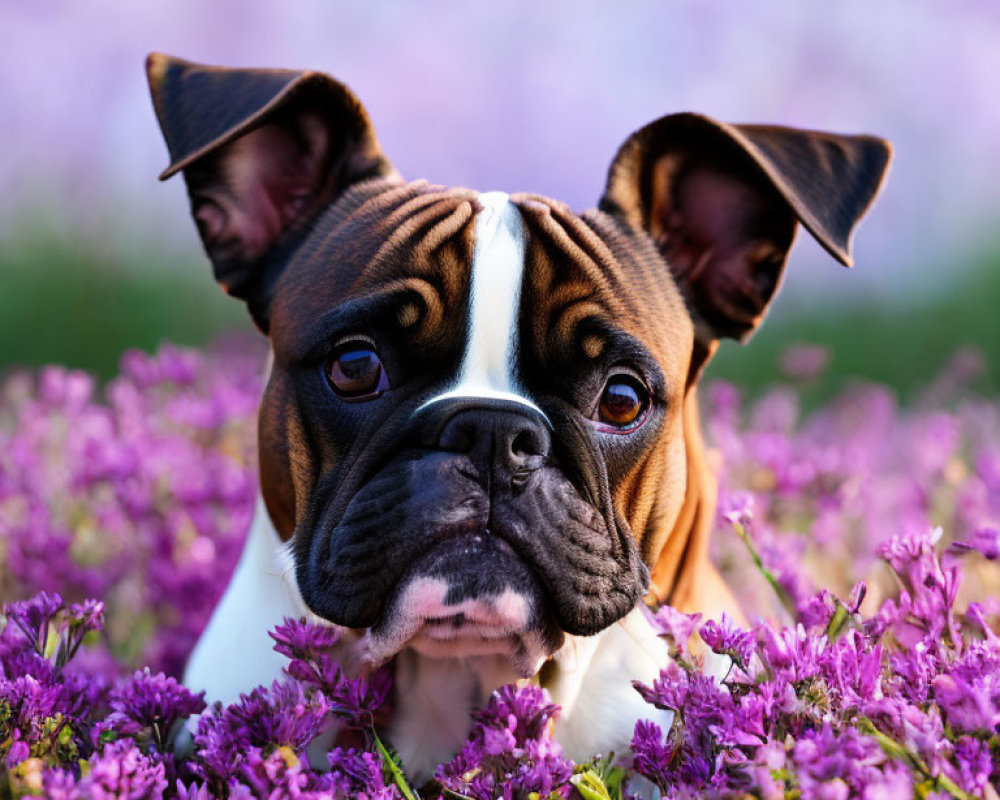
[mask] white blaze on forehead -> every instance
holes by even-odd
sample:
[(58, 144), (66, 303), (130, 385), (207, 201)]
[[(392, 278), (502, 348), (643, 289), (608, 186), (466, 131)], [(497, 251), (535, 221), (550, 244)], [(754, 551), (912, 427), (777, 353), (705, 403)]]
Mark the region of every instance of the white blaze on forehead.
[(431, 399), (426, 405), (444, 399), (462, 397), (500, 399), (521, 403), (543, 413), (521, 390), (516, 379), (516, 366), (518, 315), (525, 260), (525, 232), (521, 214), (505, 192), (487, 192), (479, 195), (481, 209), (476, 217), (473, 261), (471, 271), (468, 341), (455, 384), (446, 392)]

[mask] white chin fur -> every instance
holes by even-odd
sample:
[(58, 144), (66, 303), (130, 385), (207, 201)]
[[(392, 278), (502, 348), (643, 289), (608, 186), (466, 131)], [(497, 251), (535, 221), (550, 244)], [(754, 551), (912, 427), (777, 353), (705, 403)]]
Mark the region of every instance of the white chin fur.
[(450, 587), (446, 580), (421, 576), (413, 579), (397, 595), (386, 614), (388, 621), (367, 632), (362, 642), (363, 659), (370, 667), (378, 666), (408, 647), (424, 656), (434, 658), (459, 658), (471, 656), (498, 655), (509, 658), (518, 674), (526, 677), (535, 674), (547, 656), (540, 634), (526, 630), (529, 619), (529, 602), (524, 596), (509, 589), (494, 597), (480, 597), (453, 603), (445, 602)]

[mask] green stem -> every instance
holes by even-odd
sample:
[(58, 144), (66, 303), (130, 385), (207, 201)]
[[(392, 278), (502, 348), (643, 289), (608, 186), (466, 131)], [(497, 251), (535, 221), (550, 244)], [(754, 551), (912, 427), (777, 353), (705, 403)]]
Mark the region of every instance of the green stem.
[(391, 774), (394, 782), (406, 800), (420, 800), (416, 794), (409, 786), (403, 773), (390, 753), (382, 742), (372, 727), (371, 734), (377, 747), (384, 766)]
[(935, 776), (918, 755), (896, 740), (878, 729), (870, 719), (864, 717), (859, 720), (858, 727), (861, 732), (873, 736), (878, 742), (883, 751), (889, 756), (908, 763), (911, 768), (919, 773), (925, 778), (934, 782), (936, 788), (945, 792), (957, 800), (973, 800), (972, 796), (960, 787), (951, 779), (943, 773)]
[(764, 564), (754, 544), (745, 527), (740, 522), (732, 522), (733, 527), (747, 548), (755, 565), (771, 586), (785, 610), (790, 614), (793, 620), (797, 619), (797, 609), (793, 600), (787, 591), (778, 581), (770, 570)]

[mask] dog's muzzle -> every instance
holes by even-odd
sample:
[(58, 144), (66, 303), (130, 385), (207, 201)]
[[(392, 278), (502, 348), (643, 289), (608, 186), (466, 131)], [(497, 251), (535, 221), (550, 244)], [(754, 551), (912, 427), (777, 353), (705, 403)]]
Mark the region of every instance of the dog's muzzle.
[[(534, 475), (548, 462), (551, 444), (547, 423), (540, 413), (524, 404), (491, 399), (447, 398), (421, 409), (415, 430), (420, 450), (454, 455), (461, 475), (479, 488), (489, 510), (480, 528), (439, 541), (405, 571), (391, 593), (382, 616), (367, 636), (367, 658), (374, 663), (382, 662), (407, 645), (430, 657), (458, 657), (501, 654), (509, 658), (523, 675), (534, 674), (544, 657), (559, 647), (563, 638), (547, 606), (544, 589), (539, 579), (506, 539), (494, 532), (492, 514), (495, 494), (514, 495), (528, 490)], [(441, 519), (444, 525), (457, 510), (441, 509)], [(470, 499), (470, 505), (479, 506), (478, 498)]]
[(643, 593), (646, 575), (628, 528), (569, 479), (568, 466), (597, 474), (599, 464), (562, 465), (545, 416), (527, 404), (507, 400), (457, 397), (432, 402), (417, 412), (394, 452), (351, 496), (337, 523), (320, 527), (313, 545), (306, 601), (318, 613), (339, 624), (368, 630), (369, 660), (379, 663), (408, 645), (428, 655), (447, 656), (504, 653), (527, 675), (562, 644), (564, 633), (589, 634), (605, 628), (632, 609)]

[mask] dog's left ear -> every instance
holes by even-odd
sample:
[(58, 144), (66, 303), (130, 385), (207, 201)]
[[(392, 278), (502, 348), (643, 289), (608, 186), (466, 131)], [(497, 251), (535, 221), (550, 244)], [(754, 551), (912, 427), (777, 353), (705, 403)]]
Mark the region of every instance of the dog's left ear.
[(710, 353), (720, 337), (745, 340), (760, 323), (781, 279), (798, 220), (840, 264), (852, 266), (851, 244), (854, 228), (877, 194), (892, 156), (888, 142), (872, 136), (848, 136), (774, 126), (728, 125), (691, 112), (666, 116), (637, 131), (624, 143), (613, 162), (599, 207), (650, 233), (689, 302), (699, 343)]
[(208, 66), (153, 52), (147, 59), (147, 72), (155, 110), (168, 147), (172, 164), (159, 176), (162, 180), (182, 171), (187, 184), (194, 218), (217, 280), (228, 293), (246, 301), (256, 323), (266, 332), (270, 294), (290, 248), (295, 246), (320, 212), (351, 185), (365, 179), (396, 174), (381, 149), (363, 106), (345, 85), (319, 72), (269, 69), (236, 69)]

